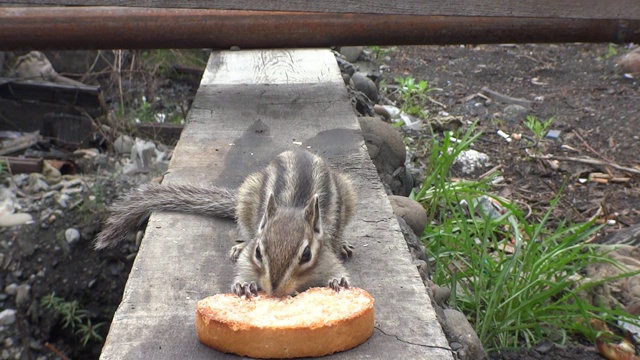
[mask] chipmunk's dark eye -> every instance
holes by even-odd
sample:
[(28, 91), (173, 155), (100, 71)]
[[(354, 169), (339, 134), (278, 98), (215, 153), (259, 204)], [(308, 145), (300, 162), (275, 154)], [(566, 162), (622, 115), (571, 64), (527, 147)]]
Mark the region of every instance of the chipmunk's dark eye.
[(262, 262), (262, 257), (261, 252), (259, 246), (256, 246), (255, 258), (260, 262)]
[(304, 250), (300, 259), (300, 264), (306, 263), (310, 261), (311, 259), (311, 251), (309, 247), (310, 246), (306, 246)]

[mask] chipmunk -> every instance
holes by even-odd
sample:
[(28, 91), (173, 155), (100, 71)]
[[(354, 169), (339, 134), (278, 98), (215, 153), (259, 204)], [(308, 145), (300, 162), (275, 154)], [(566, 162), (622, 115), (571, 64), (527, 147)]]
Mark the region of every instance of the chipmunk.
[(287, 296), (318, 286), (329, 286), (338, 292), (341, 287), (349, 287), (348, 275), (339, 257), (352, 257), (353, 247), (342, 239), (343, 230), (354, 215), (356, 198), (351, 180), (344, 174), (332, 170), (322, 158), (307, 151), (291, 150), (280, 154), (265, 168), (248, 176), (238, 189), (231, 189), (181, 184), (149, 184), (131, 193), (112, 207), (112, 214), (97, 237), (95, 247), (101, 249), (118, 243), (139, 227), (152, 211), (173, 211), (236, 219), (242, 242), (232, 247), (230, 257), (237, 265), (232, 290), (238, 296), (251, 296), (262, 290), (273, 296)]

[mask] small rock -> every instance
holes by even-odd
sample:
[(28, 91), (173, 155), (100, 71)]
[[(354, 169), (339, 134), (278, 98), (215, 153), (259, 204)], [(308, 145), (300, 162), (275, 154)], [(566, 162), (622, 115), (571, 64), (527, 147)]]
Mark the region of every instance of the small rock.
[(27, 306), (31, 299), (31, 293), (30, 295), (31, 286), (27, 284), (23, 284), (19, 286), (18, 286), (16, 294), (16, 306), (19, 308), (25, 307)]
[(3, 349), (0, 356), (1, 356), (2, 360), (6, 360), (10, 359), (11, 355), (11, 354), (8, 349)]
[(28, 183), (28, 191), (32, 193), (37, 193), (49, 190), (50, 186), (45, 180), (43, 175), (38, 173), (31, 173), (29, 176), (27, 183)]
[(11, 337), (7, 337), (3, 342), (4, 347), (8, 348), (13, 346), (14, 342), (12, 338)]
[(405, 194), (407, 181), (406, 176), (407, 172), (403, 169), (406, 156), (406, 150), (402, 136), (393, 126), (375, 117), (360, 117), (358, 119), (369, 155), (373, 162), (383, 182), (393, 194)]
[(555, 346), (555, 344), (553, 342), (549, 341), (544, 341), (536, 345), (534, 349), (538, 352), (544, 354), (548, 352), (554, 348)]
[(129, 153), (131, 152), (132, 148), (134, 145), (134, 139), (127, 135), (121, 135), (114, 141), (113, 145), (116, 152), (120, 154)]
[(73, 228), (69, 228), (65, 230), (65, 238), (68, 244), (73, 244), (77, 242), (80, 239), (81, 235), (79, 231), (77, 229)]
[(421, 236), (427, 223), (427, 216), (426, 211), (420, 203), (414, 200), (402, 196), (390, 195), (389, 200), (393, 209), (394, 214), (403, 218), (417, 236)]
[[(402, 217), (396, 215), (396, 220), (397, 220), (405, 240), (412, 255), (412, 258), (422, 260), (426, 262), (429, 260), (426, 254), (425, 248), (421, 241), (419, 237), (415, 235), (413, 231), (405, 221)], [(423, 280), (429, 279), (427, 268), (427, 273)]]
[(455, 160), (454, 165), (461, 165), (461, 170), (464, 174), (469, 175), (473, 174), (476, 170), (480, 170), (490, 165), (490, 160), (489, 156), (485, 154), (472, 149), (461, 152)]
[(639, 47), (620, 57), (617, 63), (622, 68), (623, 72), (631, 74), (635, 76), (640, 76), (640, 47)]
[(373, 107), (375, 113), (383, 117), (384, 119), (384, 121), (389, 122), (391, 121), (391, 115), (387, 109), (387, 108), (381, 105), (377, 104), (376, 103)]
[(517, 122), (525, 119), (526, 115), (527, 115), (529, 110), (525, 107), (517, 104), (512, 104), (505, 107), (502, 113), (503, 118), (508, 121), (513, 122)]
[(356, 67), (357, 71), (363, 74), (373, 81), (377, 86), (379, 83), (379, 79), (381, 75), (379, 65), (374, 61), (358, 61), (353, 64)]
[(351, 76), (345, 73), (342, 74), (343, 82), (344, 80), (345, 85), (349, 85), (351, 80)]
[(356, 68), (352, 63), (347, 61), (342, 58), (337, 56), (336, 60), (338, 63), (341, 73), (349, 76), (349, 78), (356, 72)]
[(433, 301), (435, 301), (438, 305), (443, 307), (447, 304), (450, 299), (451, 295), (451, 290), (447, 287), (442, 287), (436, 284), (432, 283), (431, 288), (432, 288), (433, 296)]
[(424, 281), (429, 279), (430, 278), (428, 265), (426, 261), (419, 259), (414, 262), (418, 270), (422, 280)]
[(357, 71), (351, 78), (354, 85), (355, 89), (365, 94), (371, 101), (376, 102), (379, 100), (379, 91), (375, 83), (364, 74)]
[(62, 175), (60, 171), (60, 170), (53, 166), (50, 162), (45, 160), (43, 163), (43, 166), (42, 173), (49, 184), (57, 183), (58, 182), (62, 179)]
[[(463, 313), (452, 309), (446, 309), (444, 310), (446, 321), (443, 325), (443, 329), (450, 343), (455, 342), (462, 344), (462, 349), (458, 349), (464, 351), (466, 359), (485, 359), (485, 354), (484, 349), (477, 335)], [(460, 352), (457, 353), (460, 357)]]
[(0, 187), (0, 217), (11, 214), (15, 211), (15, 207), (16, 197), (13, 191), (11, 191), (8, 187)]
[(346, 60), (352, 63), (358, 61), (358, 60), (364, 49), (364, 47), (362, 46), (344, 46), (340, 48), (340, 53), (344, 56)]
[(17, 213), (13, 214), (8, 214), (0, 217), (0, 227), (7, 227), (21, 225), (33, 222), (33, 219), (31, 215), (27, 213)]
[(92, 279), (88, 282), (87, 287), (90, 289), (94, 287), (97, 281), (96, 279)]
[(64, 193), (61, 193), (59, 197), (58, 197), (56, 201), (58, 205), (62, 208), (67, 208), (68, 204), (67, 204), (70, 198), (68, 194)]
[(6, 294), (10, 295), (11, 296), (16, 295), (18, 285), (14, 283), (7, 285), (4, 290)]
[(131, 160), (133, 161), (130, 167), (124, 170), (125, 173), (129, 173), (133, 172), (137, 170), (141, 170), (149, 168), (153, 163), (152, 159), (156, 152), (156, 145), (151, 141), (147, 141), (142, 139), (136, 138), (134, 145), (131, 150)]
[(16, 311), (12, 309), (6, 309), (1, 312), (0, 313), (0, 325), (10, 325), (16, 322)]

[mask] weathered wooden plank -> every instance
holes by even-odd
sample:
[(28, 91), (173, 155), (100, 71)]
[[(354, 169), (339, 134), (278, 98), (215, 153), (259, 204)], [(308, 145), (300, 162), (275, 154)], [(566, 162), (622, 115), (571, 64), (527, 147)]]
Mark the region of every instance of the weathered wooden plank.
[[(267, 50), (213, 53), (184, 130), (164, 181), (203, 183), (237, 187), (246, 175), (264, 165), (279, 151), (296, 146), (308, 147), (354, 178), (359, 198), (356, 220), (346, 230), (346, 239), (356, 246), (354, 257), (346, 263), (354, 284), (369, 291), (376, 300), (376, 330), (368, 342), (350, 351), (334, 355), (338, 359), (385, 359), (391, 357), (453, 359), (416, 269), (411, 262), (409, 253), (376, 172), (369, 158), (335, 60), (328, 50)], [(235, 227), (231, 221), (168, 213), (157, 213), (152, 216), (100, 359), (188, 359), (235, 358), (214, 351), (200, 344), (195, 336), (194, 313), (196, 301), (212, 294), (230, 291), (233, 267), (226, 255), (236, 238)]]
[(482, 0), (376, 0), (318, 1), (296, 0), (275, 0), (267, 1), (245, 0), (138, 0), (125, 1), (121, 0), (0, 0), (0, 4), (26, 4), (92, 6), (119, 6), (185, 8), (203, 8), (233, 10), (300, 11), (339, 13), (378, 14), (465, 16), (495, 16), (594, 19), (640, 19), (640, 3), (635, 0), (523, 0), (519, 1), (505, 0), (494, 0), (490, 2)]

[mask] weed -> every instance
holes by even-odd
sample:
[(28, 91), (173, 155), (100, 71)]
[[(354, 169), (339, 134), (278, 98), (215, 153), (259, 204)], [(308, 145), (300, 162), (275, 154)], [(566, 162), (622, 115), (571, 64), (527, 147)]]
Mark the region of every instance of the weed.
[(612, 43), (609, 43), (607, 48), (607, 52), (605, 56), (606, 60), (607, 59), (614, 57), (618, 55), (617, 45)]
[(547, 130), (554, 121), (553, 117), (543, 122), (542, 122), (532, 115), (528, 115), (524, 123), (527, 128), (534, 133), (535, 137), (539, 140), (543, 138), (546, 134)]
[(157, 115), (153, 112), (151, 104), (147, 100), (145, 96), (142, 96), (139, 108), (134, 112), (136, 113), (135, 118), (136, 122), (146, 123), (150, 122), (154, 122), (156, 117), (154, 116)]
[(429, 97), (429, 93), (433, 92), (435, 89), (431, 88), (426, 80), (422, 80), (416, 81), (411, 75), (404, 78), (397, 76), (394, 80), (400, 85), (398, 90), (401, 97), (402, 105), (401, 110), (410, 115), (424, 118), (426, 115), (423, 110)]
[(57, 315), (61, 317), (62, 329), (71, 328), (84, 347), (91, 340), (103, 342), (103, 337), (95, 331), (104, 325), (104, 323), (92, 324), (91, 320), (87, 311), (79, 308), (77, 301), (65, 301), (64, 298), (56, 296), (55, 291), (44, 297), (40, 300), (41, 307), (48, 309), (52, 309)]
[(380, 58), (388, 54), (393, 51), (393, 47), (383, 47), (375, 45), (374, 46), (370, 46), (369, 48), (373, 54), (376, 60), (380, 60)]
[[(615, 263), (605, 255), (612, 249), (603, 245), (591, 244), (585, 241), (602, 228), (591, 223), (571, 224), (561, 221), (552, 225), (550, 220), (552, 210), (560, 196), (552, 200), (550, 209), (537, 220), (527, 216), (514, 205), (489, 193), (487, 183), (471, 182), (447, 182), (449, 169), (456, 156), (473, 142), (477, 136), (473, 127), (461, 136), (455, 136), (462, 141), (453, 142), (449, 133), (432, 145), (428, 176), (421, 189), (412, 196), (424, 204), (431, 218), (423, 235), (433, 269), (433, 282), (452, 289), (450, 305), (467, 314), (486, 350), (535, 345), (544, 339), (563, 343), (571, 334), (579, 334), (593, 341), (597, 332), (590, 327), (590, 320), (599, 319), (609, 323), (619, 321), (638, 323), (636, 319), (622, 311), (593, 306), (579, 296), (604, 282), (587, 282), (576, 276), (589, 264), (600, 262)], [(637, 273), (625, 273), (622, 277)]]

